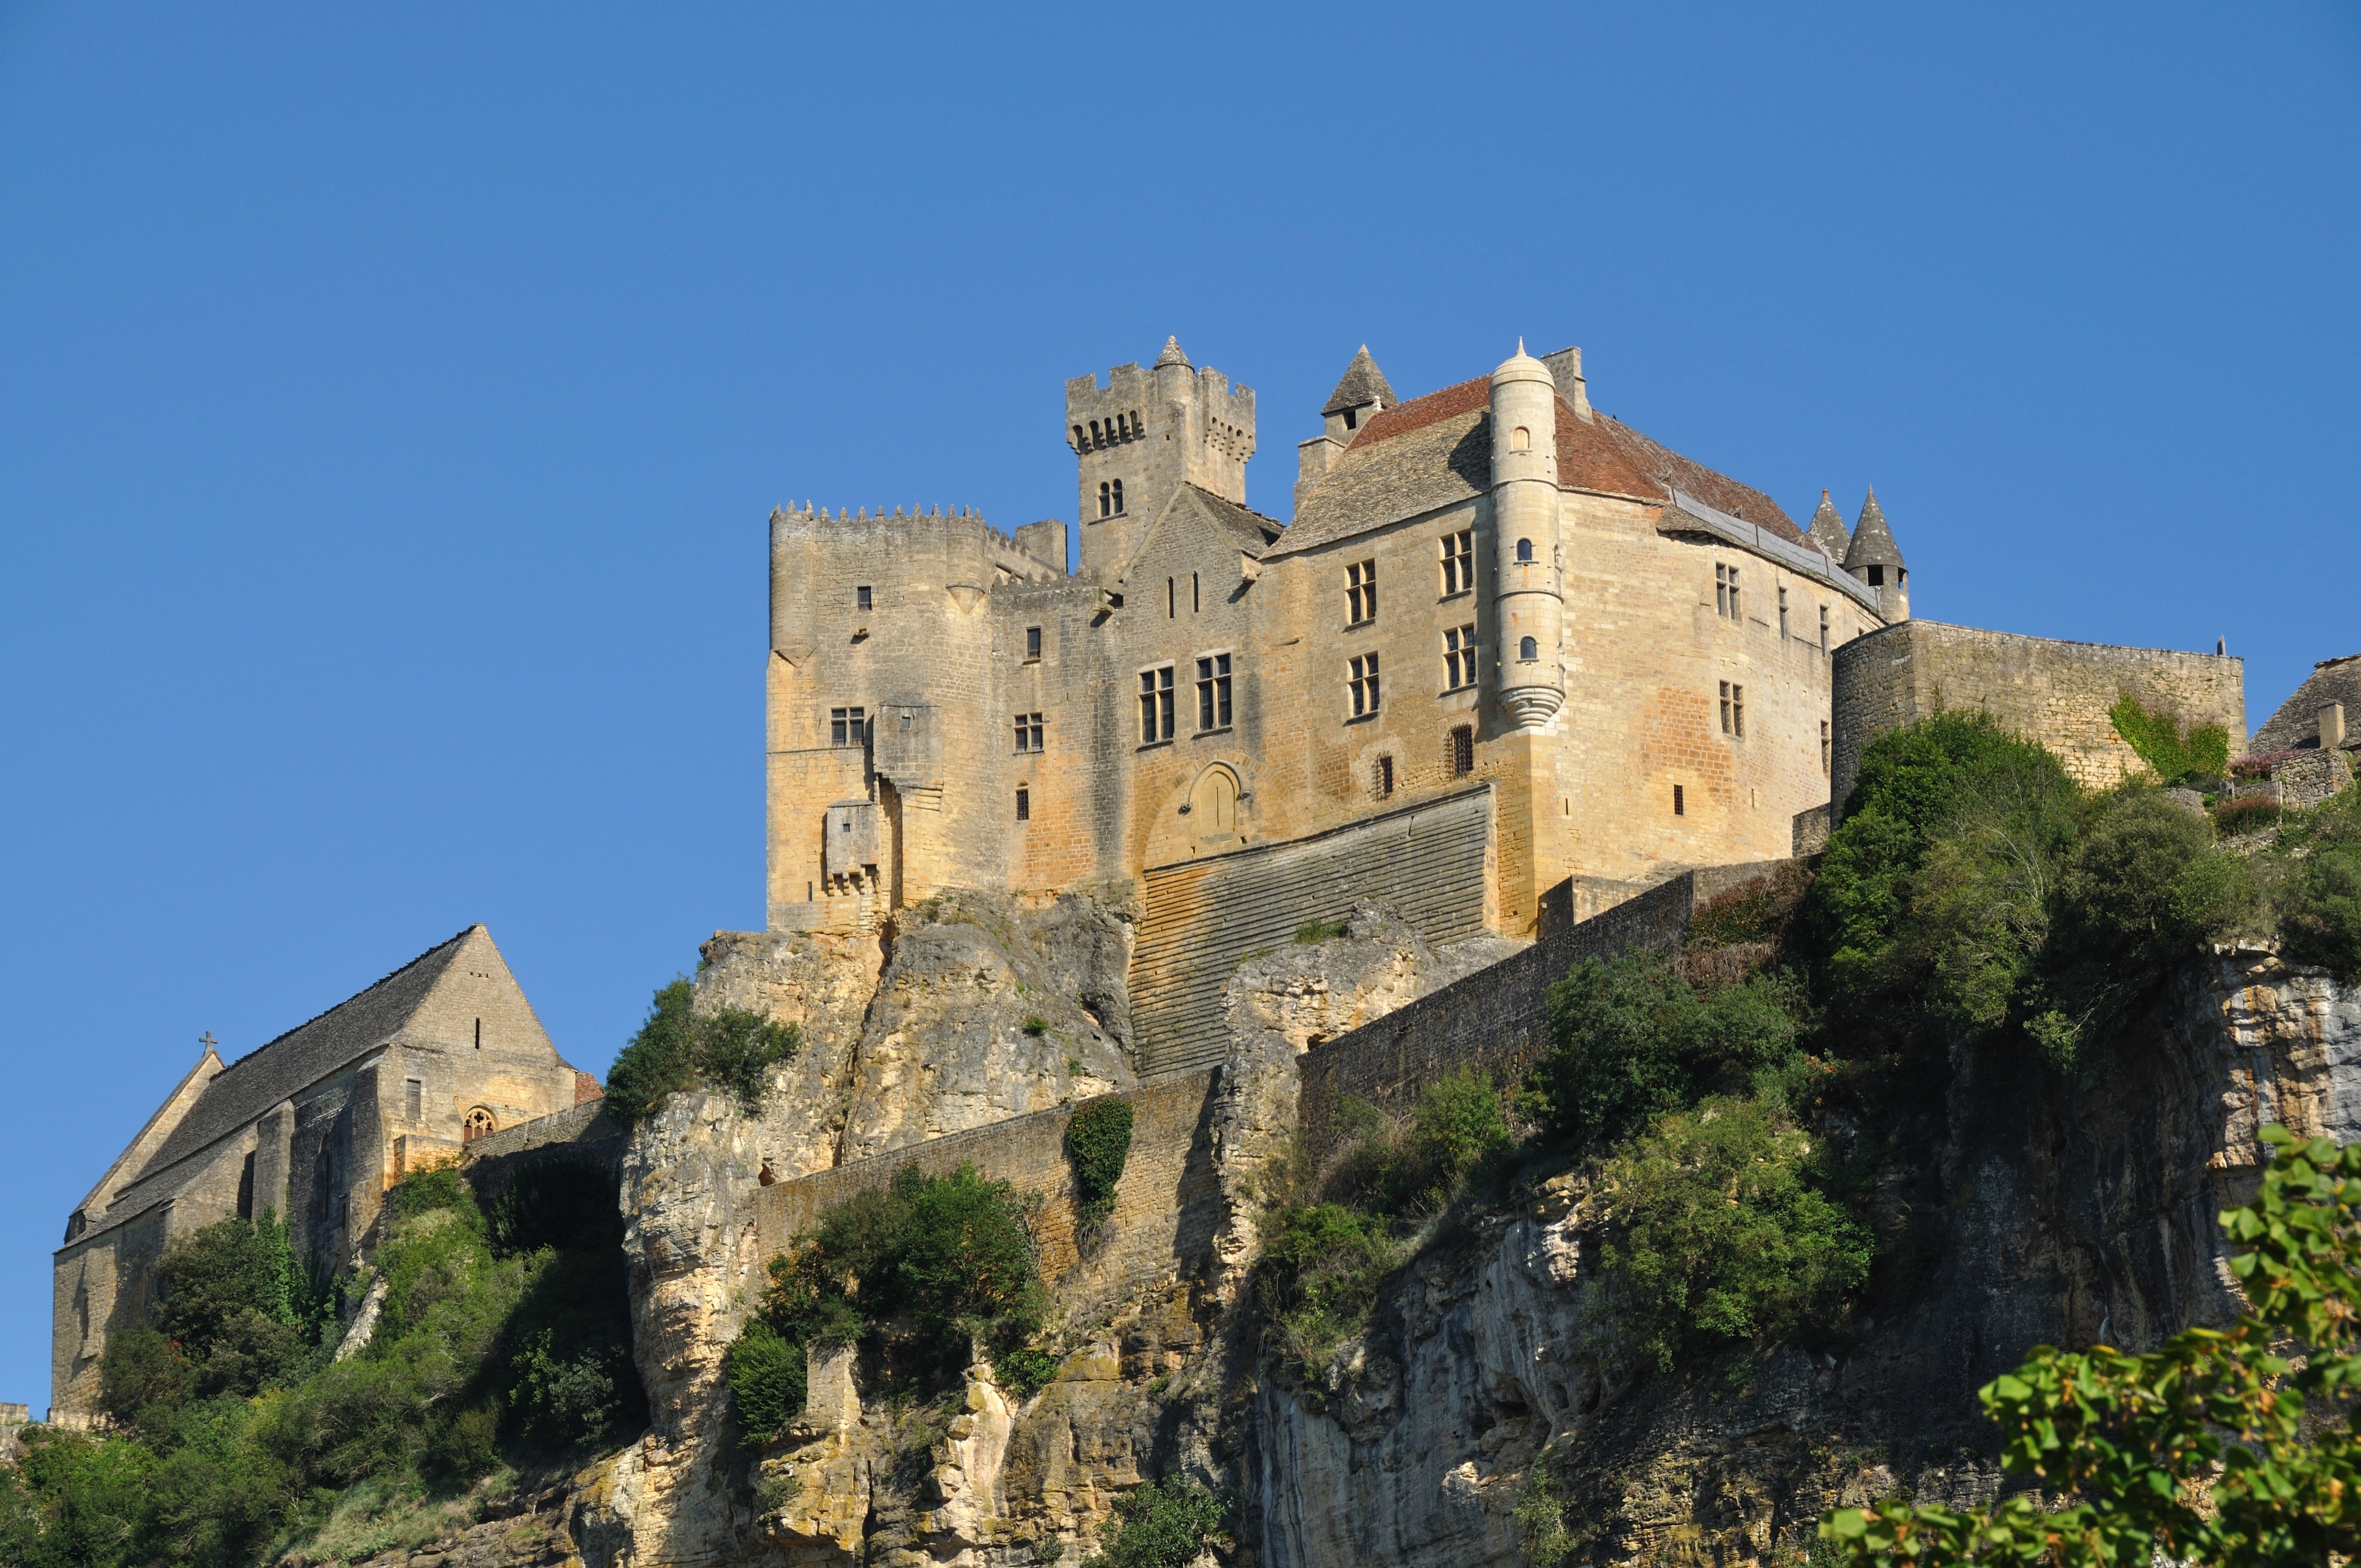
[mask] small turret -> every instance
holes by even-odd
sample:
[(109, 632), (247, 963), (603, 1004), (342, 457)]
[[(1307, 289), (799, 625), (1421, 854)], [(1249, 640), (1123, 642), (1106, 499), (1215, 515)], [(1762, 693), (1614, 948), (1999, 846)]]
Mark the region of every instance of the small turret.
[(1872, 487), (1869, 490), (1842, 564), (1846, 570), (1877, 592), (1883, 618), (1889, 625), (1909, 619), (1906, 567)]
[(1322, 435), (1299, 443), (1299, 476), (1295, 488), (1295, 505), (1300, 513), (1308, 490), (1331, 470), (1368, 419), (1400, 401), (1364, 344), (1358, 350), (1322, 411), (1324, 425)]
[(1557, 392), (1548, 367), (1525, 353), (1521, 340), (1517, 353), (1495, 369), (1490, 383), (1491, 491), (1499, 703), (1509, 722), (1521, 729), (1539, 729), (1563, 704), (1558, 478), (1555, 463)]
[(1828, 491), (1824, 488), (1821, 500), (1812, 517), (1806, 533), (1808, 543), (1822, 551), (1833, 563), (1843, 564), (1850, 549), (1850, 539), (1839, 514), (1831, 502)]

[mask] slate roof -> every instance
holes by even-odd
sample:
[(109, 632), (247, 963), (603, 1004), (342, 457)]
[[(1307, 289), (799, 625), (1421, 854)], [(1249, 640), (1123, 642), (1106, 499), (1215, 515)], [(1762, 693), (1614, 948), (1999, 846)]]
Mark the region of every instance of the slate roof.
[(1836, 562), (1842, 563), (1850, 548), (1850, 534), (1839, 512), (1833, 506), (1828, 490), (1824, 489), (1821, 501), (1814, 513), (1806, 531), (1806, 539)]
[(1872, 565), (1904, 567), (1905, 564), (1885, 521), (1872, 487), (1869, 490), (1842, 564), (1849, 571)]
[(1321, 412), (1324, 416), (1376, 403), (1386, 409), (1394, 407), (1400, 401), (1366, 346), (1362, 345)]
[[(1271, 552), (1273, 556), (1305, 550), (1484, 494), (1490, 487), (1489, 376), (1452, 386), (1373, 415), (1332, 469), (1305, 498), (1304, 505)], [(1696, 463), (1602, 413), (1585, 421), (1561, 397), (1557, 403), (1556, 450), (1560, 484), (1661, 505), (1675, 487), (1794, 543), (1805, 537), (1766, 495)]]
[(133, 1180), (143, 1179), (247, 1124), (290, 1096), (331, 1074), (399, 1032), (447, 970), (467, 938), (481, 927), (472, 926), (350, 998), (239, 1058), (208, 1083), (200, 1100)]
[(1154, 363), (1152, 368), (1161, 368), (1172, 366), (1193, 368), (1188, 357), (1178, 343), (1176, 334), (1170, 334), (1166, 345)]
[(1283, 536), (1283, 523), (1193, 485), (1184, 485), (1183, 493), (1192, 496), (1202, 510), (1220, 527), (1235, 536), (1241, 550), (1259, 557), (1270, 543)]
[(2318, 746), (2317, 718), (2318, 709), (2334, 702), (2345, 705), (2347, 737), (2361, 728), (2361, 652), (2321, 662), (2308, 677), (2250, 740), (2248, 751), (2253, 756)]

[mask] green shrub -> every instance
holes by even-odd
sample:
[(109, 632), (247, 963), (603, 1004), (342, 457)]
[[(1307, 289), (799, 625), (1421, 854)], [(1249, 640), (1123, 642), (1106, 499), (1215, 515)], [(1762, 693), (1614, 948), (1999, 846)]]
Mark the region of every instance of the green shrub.
[(695, 1012), (692, 982), (677, 980), (655, 992), (650, 1013), (633, 1039), (619, 1054), (609, 1072), (604, 1105), (608, 1113), (627, 1124), (654, 1113), (671, 1095), (704, 1082), (730, 1092), (750, 1115), (759, 1109), (770, 1066), (790, 1059), (801, 1047), (801, 1034), (796, 1025), (777, 1023), (752, 1010), (727, 1007), (708, 1015)]
[(2253, 795), (2234, 798), (2220, 803), (2210, 809), (2216, 834), (2224, 839), (2265, 830), (2279, 824), (2282, 814), (2279, 802), (2268, 796)]
[(1188, 1476), (1179, 1476), (1159, 1483), (1149, 1480), (1119, 1497), (1115, 1504), (1115, 1518), (1103, 1536), (1100, 1550), (1084, 1560), (1082, 1568), (1189, 1568), (1221, 1533), (1230, 1506), (1225, 1499)]
[(1347, 931), (1349, 923), (1346, 918), (1329, 918), (1314, 917), (1300, 924), (1294, 933), (1294, 942), (1303, 945), (1312, 945), (1344, 937)]
[(1653, 1115), (1690, 1103), (1704, 1093), (1742, 1091), (1759, 1073), (1783, 1068), (1796, 1053), (1795, 996), (1786, 983), (1761, 976), (1704, 994), (1690, 985), (1664, 954), (1631, 952), (1578, 964), (1546, 992), (1552, 1039), (1528, 1081), (1527, 1107), (1549, 1135), (1577, 1144), (1599, 1145), (1627, 1134)]
[(808, 1355), (805, 1344), (787, 1339), (760, 1318), (751, 1320), (725, 1353), (724, 1371), (741, 1425), (749, 1442), (768, 1442), (806, 1408)]
[(2287, 957), (2297, 962), (2322, 966), (2350, 979), (2361, 979), (2361, 825), (2347, 819), (2330, 819), (2306, 837), (2304, 860), (2291, 862), (2290, 897), (2281, 917)]
[(1020, 1401), (1028, 1399), (1053, 1380), (1059, 1368), (1059, 1361), (1056, 1355), (1038, 1346), (1019, 1346), (994, 1357), (993, 1364), (994, 1373), (999, 1383)]
[(1461, 1067), (1422, 1088), (1408, 1127), (1399, 1139), (1382, 1135), (1382, 1119), (1362, 1102), (1340, 1116), (1344, 1136), (1363, 1146), (1359, 1156), (1347, 1166), (1343, 1183), (1358, 1204), (1381, 1214), (1400, 1217), (1424, 1215), (1443, 1206), (1464, 1181), (1500, 1168), (1516, 1146), (1499, 1092), (1488, 1079), (1472, 1067)]
[(585, 1250), (621, 1246), (624, 1238), (617, 1175), (612, 1170), (591, 1161), (554, 1157), (522, 1166), (494, 1199), (488, 1223), (488, 1234), (496, 1250), (505, 1254), (549, 1248)]
[(1117, 1186), (1126, 1164), (1134, 1124), (1134, 1110), (1129, 1101), (1112, 1095), (1087, 1102), (1075, 1111), (1065, 1134), (1065, 1153), (1072, 1172), (1076, 1197), (1078, 1232), (1093, 1233), (1113, 1212)]
[(2134, 789), (2098, 799), (2059, 874), (2039, 997), (2031, 1007), (2030, 1033), (2055, 1064), (2069, 1069), (2081, 1065), (2090, 1049), (2114, 1037), (2175, 965), (2253, 908), (2257, 892), (2249, 862), (2214, 848), (2211, 824), (2156, 790)]
[(1049, 1025), (1048, 1021), (1040, 1016), (1028, 1014), (1022, 1022), (1022, 1032), (1032, 1037), (1038, 1037), (1043, 1036), (1049, 1031)]
[(2169, 712), (2146, 709), (2130, 693), (2125, 693), (2108, 712), (2116, 733), (2145, 761), (2161, 783), (2173, 784), (2198, 775), (2219, 776), (2229, 763), (2227, 730), (2221, 725), (2202, 725), (2184, 735)]
[(1366, 1331), (1379, 1288), (1399, 1258), (1386, 1223), (1334, 1202), (1284, 1210), (1266, 1222), (1261, 1255), (1253, 1270), (1254, 1291), (1264, 1322), (1266, 1345), (1300, 1376), (1313, 1376), (1325, 1365), (1339, 1343)]
[[(860, 1193), (824, 1212), (815, 1232), (798, 1238), (768, 1266), (771, 1284), (749, 1329), (796, 1346), (859, 1344), (864, 1382), (875, 1387), (929, 1389), (960, 1374), (979, 1342), (1020, 1383), (1035, 1365), (1014, 1354), (1040, 1331), (1049, 1308), (1032, 1251), (1027, 1201), (1005, 1181), (988, 1181), (965, 1164), (948, 1176), (929, 1177), (912, 1166), (902, 1168), (885, 1190)], [(758, 1438), (768, 1430), (741, 1408), (741, 1422)]]
[(1627, 1309), (1619, 1328), (1633, 1348), (1667, 1368), (1684, 1344), (1701, 1339), (1763, 1340), (1787, 1333), (1828, 1309), (1865, 1280), (1872, 1246), (1867, 1229), (1819, 1190), (1810, 1138), (1775, 1109), (1753, 1101), (1718, 1099), (1697, 1110), (1661, 1116), (1643, 1135), (1604, 1164), (1598, 1186), (1617, 1229), (1604, 1255)]

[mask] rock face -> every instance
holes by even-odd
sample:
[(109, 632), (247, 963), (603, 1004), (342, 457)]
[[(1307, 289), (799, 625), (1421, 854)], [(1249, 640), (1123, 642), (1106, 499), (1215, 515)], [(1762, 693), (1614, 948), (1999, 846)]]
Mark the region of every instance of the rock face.
[(1400, 1279), (1335, 1387), (1290, 1391), (1266, 1380), (1256, 1398), (1252, 1476), (1261, 1561), (1270, 1564), (1508, 1565), (1525, 1560), (1511, 1514), (1543, 1453), (1581, 1539), (1579, 1561), (1736, 1563), (1806, 1549), (1822, 1510), (1901, 1486), (1921, 1497), (1980, 1501), (1999, 1485), (1972, 1393), (2039, 1343), (2148, 1349), (2184, 1324), (2221, 1322), (2235, 1313), (2215, 1216), (2259, 1180), (2257, 1127), (2279, 1120), (2301, 1135), (2361, 1136), (2361, 989), (2254, 952), (2223, 952), (2185, 970), (2128, 1047), (2114, 1077), (2042, 1092), (2020, 1066), (1962, 1064), (1928, 1146), (1879, 1171), (1880, 1265), (1866, 1321), (1836, 1354), (1785, 1349), (1751, 1368), (1737, 1358), (1646, 1381), (1642, 1398), (1613, 1387), (1584, 1331), (1598, 1277), (1598, 1221), (1575, 1179), (1562, 1179), (1532, 1212), (1482, 1222), (1449, 1255), (1430, 1254)]
[(1604, 1341), (1603, 1219), (1577, 1173), (1426, 1246), (1323, 1384), (1298, 1387), (1261, 1368), (1244, 1284), (1264, 1181), (1294, 1134), (1296, 1056), (1499, 956), (1490, 948), (1432, 949), (1378, 908), (1356, 912), (1345, 936), (1250, 959), (1224, 992), (1234, 1043), (1205, 1111), (1225, 1218), (1203, 1267), (1071, 1327), (1057, 1377), (1021, 1400), (979, 1359), (954, 1397), (925, 1407), (863, 1406), (849, 1356), (816, 1358), (806, 1416), (777, 1442), (750, 1450), (734, 1429), (719, 1367), (764, 1280), (749, 1197), (763, 1182), (1130, 1082), (1124, 1007), (1104, 989), (1128, 937), (1122, 916), (1086, 902), (1036, 909), (946, 900), (871, 950), (796, 938), (724, 938), (708, 946), (699, 1000), (759, 1004), (804, 1024), (808, 1044), (754, 1116), (720, 1094), (683, 1093), (635, 1131), (623, 1169), (638, 1355), (653, 1418), (643, 1440), (580, 1477), (564, 1507), (565, 1536), (588, 1565), (859, 1563), (997, 1568), (1091, 1551), (1123, 1492), (1148, 1477), (1191, 1473), (1239, 1499), (1232, 1563), (1416, 1568), (1523, 1563), (1519, 1499), (1554, 1492), (1587, 1562), (1740, 1563), (1801, 1551), (1823, 1508), (1896, 1488), (1963, 1502), (1999, 1486), (1971, 1394), (2038, 1342), (2147, 1348), (2180, 1326), (2234, 1313), (2214, 1214), (2252, 1191), (2260, 1124), (2361, 1138), (2361, 989), (2257, 952), (2223, 950), (2189, 966), (2138, 1028), (2114, 1072), (2076, 1087), (2004, 1060), (1964, 1060), (1876, 1179), (1877, 1273), (1845, 1338), (1635, 1378)]

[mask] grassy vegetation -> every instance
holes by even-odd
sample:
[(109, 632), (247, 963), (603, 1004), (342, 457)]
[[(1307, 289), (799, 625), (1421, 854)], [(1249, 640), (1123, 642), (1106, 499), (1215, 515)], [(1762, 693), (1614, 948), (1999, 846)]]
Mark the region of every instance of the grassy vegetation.
[(105, 1402), (118, 1427), (104, 1437), (33, 1428), (25, 1465), (0, 1475), (0, 1562), (34, 1568), (102, 1568), (164, 1562), (227, 1568), (265, 1562), (298, 1541), (314, 1557), (412, 1544), (468, 1520), (474, 1500), (506, 1474), (564, 1468), (642, 1425), (645, 1406), (629, 1354), (628, 1296), (611, 1177), (564, 1166), (526, 1169), (487, 1221), (467, 1187), (449, 1169), (412, 1176), (388, 1194), (394, 1216), (376, 1265), (387, 1288), (378, 1326), (366, 1348), (340, 1363), (332, 1357), (344, 1331), (323, 1277), (295, 1260), (276, 1221), (224, 1220), (174, 1244), (159, 1265), (159, 1302), (149, 1327), (116, 1337), (104, 1365)]
[(802, 1047), (800, 1029), (751, 1010), (727, 1007), (708, 1015), (694, 1012), (692, 982), (678, 979), (656, 992), (648, 1016), (631, 1041), (620, 1050), (608, 1074), (604, 1104), (608, 1113), (627, 1124), (653, 1115), (671, 1095), (703, 1083), (730, 1092), (749, 1115), (759, 1110), (771, 1066), (791, 1059)]
[(1293, 941), (1301, 945), (1312, 945), (1345, 937), (1350, 922), (1345, 917), (1330, 918), (1315, 917), (1301, 923), (1294, 932)]
[(975, 1343), (993, 1354), (995, 1376), (1021, 1398), (1029, 1397), (1054, 1371), (1054, 1360), (1030, 1343), (1048, 1321), (1049, 1297), (1039, 1279), (1027, 1225), (1029, 1202), (1006, 1181), (987, 1181), (964, 1164), (949, 1176), (932, 1177), (906, 1166), (884, 1190), (859, 1194), (825, 1212), (816, 1232), (797, 1239), (769, 1265), (770, 1284), (757, 1313), (726, 1355), (725, 1371), (747, 1442), (767, 1442), (803, 1409), (806, 1351), (823, 1344), (857, 1346), (863, 1392), (930, 1396), (959, 1380)]
[(2184, 734), (2169, 713), (2148, 710), (2126, 692), (2109, 711), (2114, 729), (2153, 771), (2158, 783), (2176, 784), (2191, 777), (2221, 775), (2228, 762), (2228, 735), (2223, 725), (2198, 726)]

